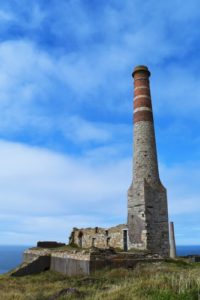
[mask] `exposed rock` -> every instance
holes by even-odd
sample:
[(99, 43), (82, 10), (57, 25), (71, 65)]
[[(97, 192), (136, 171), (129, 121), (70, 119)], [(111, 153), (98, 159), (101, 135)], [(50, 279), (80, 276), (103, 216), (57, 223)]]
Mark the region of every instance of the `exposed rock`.
[(58, 292), (49, 298), (48, 300), (56, 300), (63, 296), (74, 295), (79, 298), (83, 296), (83, 293), (78, 290), (79, 289), (73, 288), (65, 288), (67, 289), (63, 289)]

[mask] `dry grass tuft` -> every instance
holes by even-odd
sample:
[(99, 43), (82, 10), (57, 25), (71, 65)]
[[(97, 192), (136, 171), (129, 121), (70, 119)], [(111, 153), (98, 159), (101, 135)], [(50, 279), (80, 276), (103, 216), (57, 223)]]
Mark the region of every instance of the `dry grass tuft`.
[[(49, 300), (54, 295), (59, 294), (59, 291), (69, 288), (74, 288), (81, 292), (75, 295), (71, 294), (62, 296), (57, 300), (77, 299), (88, 300), (141, 300), (200, 300), (200, 264), (190, 264), (184, 261), (179, 260), (176, 262), (170, 261), (159, 263), (139, 264), (134, 270), (118, 269), (109, 270), (107, 269), (97, 272), (90, 276), (67, 277), (61, 274), (49, 271), (38, 275), (14, 278), (4, 275), (0, 277), (0, 299), (5, 300)], [(78, 296), (80, 293), (81, 297)]]

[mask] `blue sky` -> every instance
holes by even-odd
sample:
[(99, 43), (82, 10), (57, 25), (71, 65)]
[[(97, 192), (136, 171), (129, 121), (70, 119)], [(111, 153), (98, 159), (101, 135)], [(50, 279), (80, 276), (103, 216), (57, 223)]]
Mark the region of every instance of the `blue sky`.
[(1, 244), (34, 244), (39, 240), (50, 240), (67, 241), (71, 228), (75, 226), (107, 226), (126, 222), (126, 193), (131, 181), (132, 157), (132, 106), (133, 90), (131, 74), (134, 66), (140, 64), (146, 64), (151, 72), (151, 89), (153, 102), (160, 172), (160, 176), (168, 191), (169, 216), (175, 223), (177, 244), (200, 244), (200, 191), (199, 187), (200, 175), (200, 139), (199, 132), (200, 120), (199, 116), (200, 108), (200, 12), (198, 0), (187, 2), (176, 0), (163, 1), (113, 0), (20, 0), (6, 0), (0, 2), (0, 216)]

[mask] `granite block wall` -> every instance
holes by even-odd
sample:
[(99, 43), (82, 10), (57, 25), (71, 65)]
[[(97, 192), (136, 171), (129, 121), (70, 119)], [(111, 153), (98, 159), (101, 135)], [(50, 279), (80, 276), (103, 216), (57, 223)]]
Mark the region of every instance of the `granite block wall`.
[(124, 241), (124, 231), (127, 231), (127, 225), (123, 224), (114, 227), (108, 228), (102, 228), (98, 227), (92, 228), (85, 228), (77, 229), (79, 228), (74, 228), (71, 234), (70, 242), (73, 243), (82, 248), (86, 248), (95, 247), (104, 249), (106, 248), (110, 248), (110, 247), (123, 249)]

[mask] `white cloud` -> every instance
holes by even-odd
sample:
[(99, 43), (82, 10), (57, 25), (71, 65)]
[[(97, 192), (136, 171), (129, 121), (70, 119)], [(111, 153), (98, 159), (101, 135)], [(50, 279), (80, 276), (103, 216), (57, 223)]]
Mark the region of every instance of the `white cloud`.
[[(8, 226), (7, 230), (25, 233), (26, 234), (33, 230), (33, 236), (43, 236), (43, 238), (50, 236), (55, 239), (57, 235), (69, 234), (69, 229), (74, 226), (90, 226), (99, 221), (100, 224), (112, 224), (126, 218), (126, 192), (130, 178), (128, 171), (129, 160), (125, 159), (113, 162), (107, 162), (102, 165), (97, 163), (95, 164), (87, 158), (75, 158), (54, 153), (43, 149), (33, 148), (21, 144), (9, 143), (1, 140), (0, 147), (0, 163), (1, 167), (0, 176), (0, 203), (1, 217)], [(55, 228), (52, 233), (52, 225), (55, 224)], [(62, 226), (64, 227), (61, 234), (59, 232)], [(9, 217), (6, 223), (6, 221), (4, 215)], [(18, 224), (16, 227), (12, 222)], [(17, 239), (12, 241), (17, 243)]]
[(187, 162), (185, 162), (178, 164), (168, 166), (161, 164), (161, 178), (168, 191), (168, 195), (169, 211), (171, 216), (187, 214), (198, 213), (200, 212), (200, 207), (199, 196), (200, 198), (199, 190), (200, 170), (199, 166), (200, 162), (196, 161), (195, 164), (192, 160)]
[[(37, 1), (30, 1), (30, 7), (21, 2), (15, 6), (16, 11), (0, 9), (0, 15), (4, 31), (8, 24), (8, 36), (1, 33), (0, 56), (0, 133), (7, 139), (19, 134), (29, 144), (31, 135), (42, 138), (45, 144), (45, 134), (55, 143), (57, 133), (65, 137), (65, 147), (73, 145), (82, 149), (82, 156), (61, 155), (50, 151), (17, 143), (0, 142), (0, 187), (1, 211), (9, 217), (10, 227), (2, 232), (3, 240), (29, 241), (45, 237), (53, 239), (62, 231), (61, 238), (65, 233), (65, 222), (67, 218), (66, 231), (75, 224), (83, 225), (111, 223), (115, 220), (122, 220), (126, 214), (126, 191), (130, 182), (131, 163), (126, 154), (132, 137), (126, 125), (128, 117), (131, 125), (132, 87), (131, 71), (134, 65), (140, 63), (148, 64), (152, 73), (152, 91), (155, 112), (160, 115), (167, 124), (165, 134), (174, 137), (185, 131), (185, 122), (187, 118), (188, 136), (197, 129), (192, 122), (199, 119), (199, 68), (198, 55), (199, 29), (199, 3), (195, 0), (189, 5), (178, 0), (165, 2), (151, 0), (142, 4), (138, 0), (122, 2), (111, 1), (92, 10), (81, 1), (60, 1), (60, 6), (54, 1), (46, 6)], [(174, 215), (199, 212), (199, 161), (175, 165), (165, 165), (161, 168), (162, 178), (168, 190), (170, 214)], [(176, 117), (177, 123), (170, 123), (171, 114)], [(10, 28), (15, 28), (18, 34), (10, 35)], [(16, 220), (13, 226), (11, 219)], [(27, 233), (22, 230), (26, 228)]]
[[(39, 239), (58, 239), (65, 242), (72, 227), (101, 226), (108, 226), (126, 221), (127, 190), (131, 181), (131, 172), (132, 164), (131, 159), (125, 157), (121, 159), (118, 157), (110, 159), (110, 149), (106, 160), (105, 156), (107, 152), (100, 148), (79, 158), (52, 152), (47, 150), (9, 142), (1, 141), (0, 146), (0, 203), (2, 231), (2, 238), (1, 243), (11, 243), (10, 237), (12, 236), (12, 243), (24, 243), (34, 243)], [(168, 196), (170, 216), (199, 213), (200, 209), (198, 198), (198, 182), (200, 177), (198, 165), (194, 166), (190, 161), (187, 165), (165, 166), (161, 165), (161, 178), (168, 191)], [(191, 168), (193, 172), (193, 177), (189, 176)], [(183, 233), (179, 229), (177, 233)]]
[[(199, 72), (194, 72), (194, 68), (187, 64), (183, 66), (176, 63), (167, 68), (163, 68), (163, 63), (172, 56), (183, 55), (188, 47), (184, 47), (180, 41), (185, 40), (181, 35), (177, 35), (177, 41), (167, 34), (168, 24), (176, 23), (176, 30), (180, 33), (181, 22), (185, 22), (181, 17), (179, 21), (174, 13), (161, 20), (160, 13), (166, 6), (167, 11), (172, 11), (169, 5), (158, 5), (157, 9), (147, 18), (147, 22), (142, 22), (144, 17), (132, 18), (132, 9), (136, 7), (140, 11), (136, 4), (128, 1), (120, 11), (114, 6), (107, 5), (100, 17), (101, 22), (97, 24), (97, 28), (93, 29), (95, 21), (88, 15), (85, 7), (79, 1), (75, 3), (70, 2), (67, 12), (71, 17), (66, 26), (73, 27), (79, 17), (84, 25), (79, 27), (83, 28), (87, 25), (87, 36), (96, 35), (96, 39), (89, 42), (90, 47), (63, 51), (59, 54), (41, 46), (37, 41), (30, 41), (29, 38), (8, 41), (0, 43), (0, 115), (1, 119), (0, 132), (23, 132), (27, 126), (42, 131), (50, 130), (54, 126), (59, 126), (53, 113), (49, 113), (49, 108), (54, 105), (59, 108), (64, 104), (65, 112), (73, 127), (72, 112), (79, 118), (86, 105), (96, 111), (100, 110), (117, 115), (127, 115), (130, 110), (132, 98), (132, 87), (131, 72), (134, 65), (141, 62), (148, 63), (153, 72), (152, 87), (155, 112), (161, 114), (165, 117), (168, 112), (180, 117), (180, 113), (188, 118), (188, 111), (193, 111), (199, 107)], [(88, 139), (95, 136), (96, 129), (103, 140), (107, 139), (106, 133), (88, 123)], [(39, 12), (35, 14), (42, 14), (44, 19), (50, 18), (51, 12), (47, 9), (43, 12), (39, 6), (35, 5), (34, 11)], [(100, 44), (97, 38), (99, 33), (105, 33), (107, 37)], [(187, 11), (184, 6), (180, 12), (191, 18), (191, 10)], [(56, 14), (62, 14), (59, 23), (64, 21), (62, 13), (57, 7)], [(86, 138), (86, 134), (78, 132), (80, 139)], [(76, 37), (81, 36), (86, 40), (86, 35), (79, 32)], [(146, 15), (149, 5), (144, 5), (143, 9)], [(56, 34), (58, 30), (56, 24), (54, 29)], [(193, 100), (188, 102), (188, 94)], [(66, 31), (63, 25), (61, 33)], [(195, 13), (194, 20), (198, 17)], [(77, 12), (76, 7), (81, 8)]]
[(29, 215), (22, 218), (19, 217), (19, 215), (0, 215), (0, 221), (7, 225), (1, 229), (1, 244), (13, 244), (32, 245), (36, 245), (37, 241), (49, 240), (53, 240), (67, 243), (71, 231), (73, 227), (82, 228), (88, 226), (94, 227), (98, 225), (105, 228), (110, 226), (111, 222), (108, 218), (107, 220), (97, 216), (84, 215), (75, 215), (70, 215), (48, 216), (33, 216)]
[(62, 125), (63, 125), (63, 134), (72, 140), (77, 143), (80, 143), (86, 141), (91, 141), (96, 142), (94, 141), (101, 142), (105, 142), (111, 139), (111, 132), (105, 128), (103, 128), (102, 124), (96, 124), (87, 121), (77, 116), (71, 116), (64, 121)]

